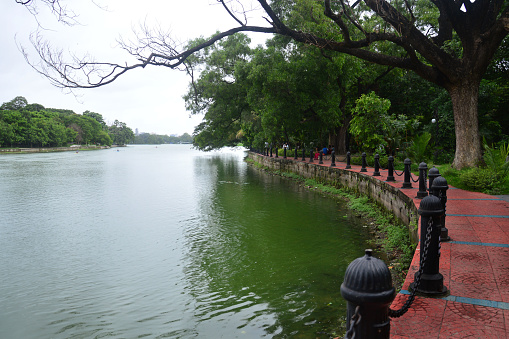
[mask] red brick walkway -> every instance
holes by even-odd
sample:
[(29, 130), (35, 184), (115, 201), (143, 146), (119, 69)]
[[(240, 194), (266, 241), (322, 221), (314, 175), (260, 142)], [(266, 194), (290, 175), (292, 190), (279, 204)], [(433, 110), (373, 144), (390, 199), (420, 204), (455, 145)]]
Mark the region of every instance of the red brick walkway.
[[(450, 290), (450, 295), (443, 298), (435, 298), (417, 297), (408, 312), (400, 318), (391, 319), (391, 338), (509, 338), (509, 203), (492, 196), (480, 193), (470, 192), (451, 187), (447, 192), (446, 223), (451, 241), (441, 243), (440, 272), (444, 277), (444, 285)], [(409, 295), (408, 289), (418, 268), (420, 255), (418, 246), (402, 290), (398, 294), (390, 307), (395, 310), (401, 308)], [(412, 182), (414, 189), (401, 189), (408, 196), (412, 198), (418, 208), (421, 200), (416, 198), (418, 184)], [(388, 184), (401, 188), (403, 178), (395, 175), (397, 181)], [(387, 170), (381, 170), (378, 179), (385, 181), (387, 176)], [(336, 167), (344, 169), (347, 165), (342, 162), (336, 162)], [(352, 165), (352, 171), (360, 172), (361, 166)], [(369, 167), (365, 175), (372, 176), (374, 169)], [(330, 160), (324, 160), (322, 166), (331, 166)], [(313, 162), (318, 165), (318, 159)]]

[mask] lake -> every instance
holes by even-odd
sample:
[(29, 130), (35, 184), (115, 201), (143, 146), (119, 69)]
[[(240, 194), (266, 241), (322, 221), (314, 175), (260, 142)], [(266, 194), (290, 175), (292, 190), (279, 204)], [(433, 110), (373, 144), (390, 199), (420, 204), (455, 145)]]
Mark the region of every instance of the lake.
[(370, 236), (360, 220), (349, 213), (344, 203), (298, 185), (292, 181), (268, 174), (247, 166), (243, 149), (206, 153), (191, 149), (189, 145), (137, 145), (116, 149), (73, 152), (0, 155), (0, 338), (293, 338), (328, 338), (334, 331), (344, 331), (346, 303), (339, 294), (344, 272), (351, 261), (363, 255)]

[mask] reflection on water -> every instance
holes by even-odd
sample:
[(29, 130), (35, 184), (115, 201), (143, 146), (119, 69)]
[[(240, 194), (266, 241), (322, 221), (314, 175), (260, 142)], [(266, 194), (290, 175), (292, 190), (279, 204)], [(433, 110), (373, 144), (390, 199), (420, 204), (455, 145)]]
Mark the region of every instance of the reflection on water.
[(243, 151), (202, 153), (183, 145), (131, 146), (117, 152), (113, 150), (1, 156), (0, 161), (0, 266), (0, 338), (138, 337), (169, 338), (259, 338), (263, 337), (292, 338), (326, 337), (340, 326), (340, 319), (347, 313), (339, 289), (347, 264), (363, 253), (367, 236), (338, 202), (279, 178), (249, 168), (242, 160)]

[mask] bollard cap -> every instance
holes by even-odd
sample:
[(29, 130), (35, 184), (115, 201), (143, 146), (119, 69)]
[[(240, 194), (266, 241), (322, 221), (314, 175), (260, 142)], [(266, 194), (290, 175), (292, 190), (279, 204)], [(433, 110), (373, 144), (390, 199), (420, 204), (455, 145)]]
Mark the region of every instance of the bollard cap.
[(439, 177), (440, 175), (439, 170), (434, 166), (429, 170), (428, 175), (428, 177), (432, 178), (433, 177)]
[(364, 152), (362, 152), (361, 156), (365, 157), (366, 155), (366, 153)]
[(441, 190), (447, 190), (449, 187), (447, 181), (444, 177), (440, 176), (436, 178), (435, 178), (432, 185), (432, 190), (436, 189)]
[(419, 169), (418, 167), (419, 170), (424, 170), (428, 168), (426, 163), (425, 162), (421, 162), (419, 165)]
[(425, 197), (421, 200), (418, 212), (421, 216), (436, 216), (441, 215), (445, 212), (444, 211), (441, 201), (439, 198), (433, 195), (430, 195)]
[(346, 300), (357, 304), (374, 303), (389, 304), (395, 297), (395, 288), (393, 287), (391, 274), (386, 264), (381, 260), (372, 256), (372, 249), (366, 249), (364, 257), (358, 258), (351, 262), (345, 273), (344, 280), (341, 286), (341, 294)]
[(411, 160), (408, 158), (407, 157), (404, 161), (404, 165), (410, 165), (411, 164)]
[(375, 160), (376, 159), (379, 159), (380, 157), (378, 153), (374, 155)]

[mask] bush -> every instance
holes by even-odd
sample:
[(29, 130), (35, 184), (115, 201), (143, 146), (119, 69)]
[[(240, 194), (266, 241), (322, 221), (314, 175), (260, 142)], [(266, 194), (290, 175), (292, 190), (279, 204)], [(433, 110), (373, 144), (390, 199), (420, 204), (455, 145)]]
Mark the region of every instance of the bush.
[(484, 141), (484, 146), (485, 152), (483, 156), (483, 159), (488, 169), (493, 172), (497, 176), (503, 178), (508, 174), (509, 170), (509, 162), (506, 161), (509, 154), (509, 145), (504, 142), (497, 148), (492, 145), (491, 147)]
[(410, 147), (407, 148), (407, 152), (408, 156), (412, 161), (417, 163), (424, 162), (428, 162), (428, 144), (431, 138), (431, 134), (426, 132), (422, 134), (414, 137), (413, 141)]
[(459, 177), (464, 186), (469, 190), (478, 191), (491, 194), (495, 194), (500, 193), (502, 183), (500, 182), (501, 180), (497, 174), (491, 170), (487, 168), (471, 168), (461, 172)]

